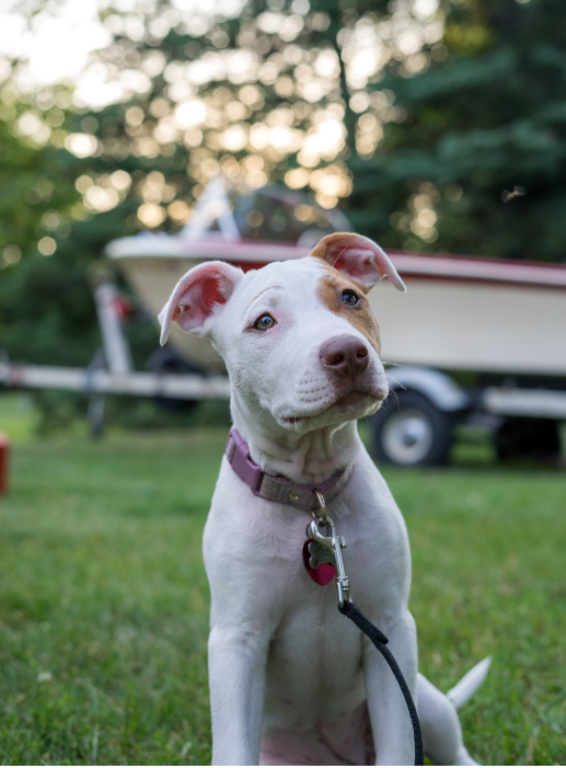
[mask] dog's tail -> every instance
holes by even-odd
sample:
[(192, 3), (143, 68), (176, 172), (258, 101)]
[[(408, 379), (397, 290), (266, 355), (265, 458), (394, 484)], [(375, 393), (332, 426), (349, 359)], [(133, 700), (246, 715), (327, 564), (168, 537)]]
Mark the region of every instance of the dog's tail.
[(483, 683), (488, 673), (492, 661), (491, 657), (486, 657), (465, 674), (463, 678), (446, 694), (449, 699), (454, 705), (458, 709), (468, 702)]

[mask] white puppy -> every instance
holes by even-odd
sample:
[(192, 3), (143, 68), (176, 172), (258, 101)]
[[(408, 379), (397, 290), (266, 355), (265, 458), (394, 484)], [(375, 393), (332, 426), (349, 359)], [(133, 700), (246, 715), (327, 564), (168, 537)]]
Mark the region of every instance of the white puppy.
[(354, 234), (336, 234), (324, 238), (307, 258), (275, 263), (247, 274), (222, 262), (208, 262), (193, 269), (180, 280), (160, 316), (164, 344), (173, 319), (186, 331), (210, 337), (225, 361), (232, 385), (231, 413), (236, 431), (221, 467), (204, 536), (204, 557), (212, 596), (209, 659), (214, 764), (413, 764), (413, 735), (406, 707), (395, 679), (379, 653), (350, 621), (338, 612), (335, 584), (319, 585), (305, 569), (302, 556), (306, 527), (317, 504), (314, 488), (324, 488), (330, 516), (347, 543), (344, 559), (355, 603), (384, 633), (417, 702), (426, 754), (438, 764), (474, 764), (464, 747), (455, 705), (468, 699), (486, 674), (486, 663), (455, 689), (452, 701), (417, 673), (416, 628), (408, 607), (411, 573), (409, 544), (404, 520), (386, 484), (358, 437), (356, 419), (375, 413), (389, 392), (380, 357), (380, 332), (364, 295), (385, 274), (400, 291), (405, 286), (387, 256), (374, 242)]

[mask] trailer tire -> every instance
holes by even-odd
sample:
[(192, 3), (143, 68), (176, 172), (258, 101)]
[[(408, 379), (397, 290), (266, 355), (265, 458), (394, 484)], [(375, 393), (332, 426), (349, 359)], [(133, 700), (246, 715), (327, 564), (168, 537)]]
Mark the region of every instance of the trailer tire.
[(495, 447), (499, 459), (503, 461), (516, 459), (555, 460), (561, 456), (561, 440), (558, 422), (548, 419), (508, 418), (504, 421), (495, 434)]
[(395, 396), (390, 397), (372, 418), (371, 423), (374, 455), (381, 462), (402, 467), (421, 466), (431, 466), (446, 463), (452, 440), (452, 427), (448, 415), (437, 408), (421, 394), (411, 391), (397, 392)]
[[(162, 348), (157, 348), (149, 357), (146, 362), (145, 369), (150, 372), (158, 374), (190, 374), (201, 373), (200, 370), (186, 362), (170, 348), (166, 347)], [(180, 398), (158, 397), (154, 398), (155, 402), (164, 410), (174, 412), (179, 412), (192, 410), (197, 404), (197, 400), (192, 400)]]

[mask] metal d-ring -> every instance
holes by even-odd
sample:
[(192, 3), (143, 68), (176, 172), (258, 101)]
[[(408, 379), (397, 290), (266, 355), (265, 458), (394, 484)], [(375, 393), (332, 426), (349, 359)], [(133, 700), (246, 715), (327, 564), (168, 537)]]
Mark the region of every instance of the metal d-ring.
[[(319, 490), (315, 489), (314, 492), (317, 498), (319, 505), (321, 516), (322, 525), (326, 527), (327, 521), (327, 516), (326, 503), (323, 494)], [(313, 511), (313, 516), (315, 516), (314, 513)]]

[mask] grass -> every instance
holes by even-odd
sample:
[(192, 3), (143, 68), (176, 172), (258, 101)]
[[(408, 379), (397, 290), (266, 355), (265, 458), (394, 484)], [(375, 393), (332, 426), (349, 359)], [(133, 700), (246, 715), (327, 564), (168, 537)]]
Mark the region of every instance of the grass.
[[(11, 491), (0, 504), (0, 762), (22, 764), (202, 764), (211, 760), (206, 663), (208, 589), (202, 565), (200, 540), (226, 434), (221, 428), (173, 433), (122, 433), (96, 444), (77, 434), (39, 439), (31, 437), (33, 413), (16, 414), (14, 398), (0, 397), (0, 428), (14, 435)], [(566, 581), (564, 566), (566, 473), (532, 468), (501, 469), (491, 464), (485, 448), (460, 449), (456, 466), (435, 471), (384, 471), (406, 518), (412, 545), (414, 567), (411, 606), (419, 627), (420, 669), (445, 691), (474, 663), (489, 654), (495, 658), (487, 683), (461, 713), (467, 746), (476, 758), (488, 764), (560, 764), (566, 760), (566, 692), (565, 681)]]

